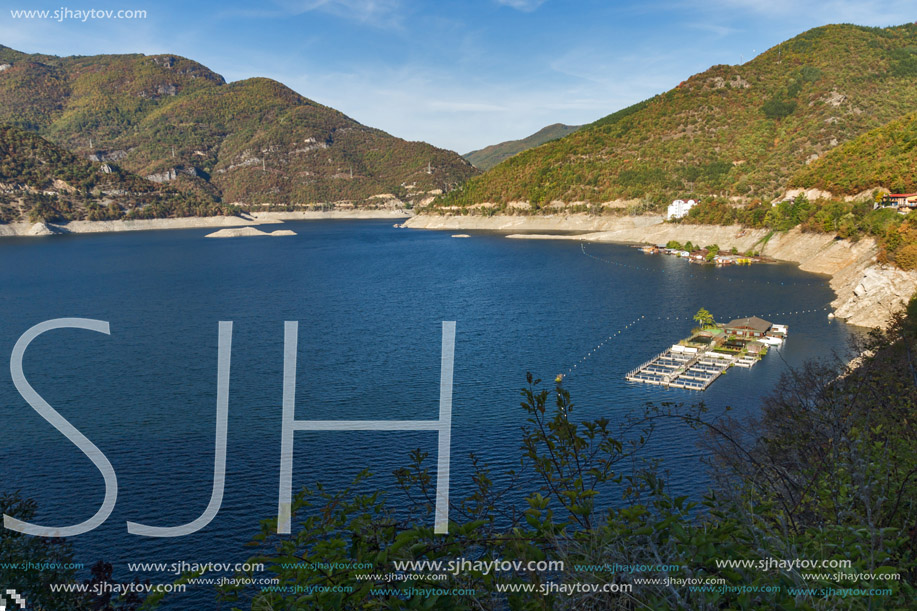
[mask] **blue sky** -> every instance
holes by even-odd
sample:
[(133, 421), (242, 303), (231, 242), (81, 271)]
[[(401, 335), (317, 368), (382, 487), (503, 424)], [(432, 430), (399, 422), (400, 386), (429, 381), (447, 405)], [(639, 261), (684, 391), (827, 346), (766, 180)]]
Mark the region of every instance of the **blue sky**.
[[(422, 140), (463, 153), (499, 141), (523, 137), (550, 123), (583, 124), (667, 89), (714, 64), (737, 64), (813, 26), (843, 22), (883, 26), (917, 20), (914, 0), (646, 0), (642, 2), (583, 0), (265, 0), (250, 2), (110, 0), (41, 2), (0, 0), (0, 43), (24, 51), (65, 55), (130, 52), (179, 54), (197, 60), (233, 81), (257, 75), (277, 79), (305, 96), (338, 109), (361, 122), (410, 140)], [(12, 19), (11, 9), (61, 9), (146, 9), (148, 17), (138, 20), (91, 20)]]

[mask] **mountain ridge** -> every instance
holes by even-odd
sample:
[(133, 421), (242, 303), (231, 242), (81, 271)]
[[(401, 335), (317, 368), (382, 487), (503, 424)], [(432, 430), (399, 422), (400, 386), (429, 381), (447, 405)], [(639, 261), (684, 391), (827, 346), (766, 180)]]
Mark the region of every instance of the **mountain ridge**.
[(486, 171), (506, 159), (521, 152), (553, 140), (559, 139), (576, 131), (584, 126), (575, 126), (559, 123), (555, 123), (545, 127), (534, 133), (524, 138), (502, 142), (492, 145), (465, 154), (462, 156), (476, 167)]
[(84, 158), (118, 164), (126, 170), (159, 182), (174, 182), (179, 189), (209, 193), (222, 202), (262, 207), (299, 207), (334, 202), (369, 205), (375, 195), (390, 194), (409, 205), (429, 200), (434, 193), (446, 191), (478, 172), (456, 153), (419, 142), (409, 142), (362, 124), (336, 110), (309, 99), (278, 82), (261, 77), (227, 83), (223, 77), (195, 61), (173, 54), (146, 55), (140, 54), (59, 57), (40, 54), (26, 54), (4, 46), (0, 49), (0, 112), (0, 121), (34, 132)]
[(917, 106), (917, 24), (885, 28), (835, 24), (814, 28), (779, 44), (740, 66), (717, 65), (690, 77), (671, 90), (599, 120), (570, 135), (511, 157), (453, 192), (438, 199), (430, 209), (458, 209), (473, 206), (502, 210), (526, 201), (530, 212), (551, 208), (552, 201), (600, 208), (607, 202), (639, 199), (656, 209), (676, 198), (727, 197), (738, 203), (769, 200), (781, 193), (794, 173), (842, 143), (900, 117)]

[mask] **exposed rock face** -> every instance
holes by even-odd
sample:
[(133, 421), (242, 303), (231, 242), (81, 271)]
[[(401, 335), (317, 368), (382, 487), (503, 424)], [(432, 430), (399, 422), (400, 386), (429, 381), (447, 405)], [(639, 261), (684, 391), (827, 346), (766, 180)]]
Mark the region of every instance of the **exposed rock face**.
[(147, 98), (155, 100), (159, 99), (164, 96), (176, 96), (179, 92), (179, 88), (177, 85), (170, 83), (158, 84), (155, 88), (149, 90), (145, 90), (138, 93), (138, 97), (146, 99)]
[(36, 236), (42, 236), (53, 235), (55, 232), (51, 230), (47, 224), (42, 222), (34, 224), (29, 231), (29, 235)]
[(111, 151), (99, 151), (88, 156), (88, 160), (95, 162), (116, 162), (126, 158), (128, 156), (128, 152), (124, 150), (115, 150)]
[(885, 266), (874, 265), (865, 269), (860, 276), (859, 281), (851, 290), (848, 286), (838, 289), (839, 297), (833, 304), (837, 309), (837, 316), (859, 325), (872, 327), (883, 325), (894, 313), (901, 312), (917, 289), (917, 272), (907, 272)]
[(825, 103), (834, 107), (838, 107), (839, 106), (847, 101), (847, 96), (835, 90), (823, 98), (823, 100)]
[(175, 57), (167, 55), (162, 56), (154, 56), (150, 58), (153, 63), (161, 67), (166, 68), (172, 68), (175, 63)]
[[(643, 234), (636, 230), (649, 227), (662, 227), (662, 216), (594, 216), (583, 214), (569, 214), (559, 213), (542, 215), (420, 215), (412, 217), (405, 222), (406, 227), (422, 229), (452, 230), (465, 229), (476, 229), (506, 231), (540, 231), (544, 230), (605, 232), (622, 233), (622, 238), (607, 241), (641, 241)], [(638, 236), (627, 240), (627, 235)]]
[[(809, 189), (796, 188), (787, 190), (783, 196), (771, 201), (774, 203), (795, 199), (798, 195), (803, 195), (810, 201), (814, 201), (820, 199), (830, 199), (834, 197), (832, 193), (815, 188)], [(811, 161), (818, 158), (818, 154), (814, 154), (814, 159), (807, 160), (807, 163), (811, 163)]]
[(707, 79), (708, 85), (715, 89), (721, 89), (727, 87), (745, 89), (750, 87), (749, 83), (739, 75), (733, 75), (728, 81), (722, 77), (712, 77)]
[(161, 173), (147, 175), (146, 178), (152, 182), (161, 183), (169, 182), (177, 178), (177, 172), (175, 168), (170, 169)]
[(191, 176), (200, 177), (204, 176), (202, 171), (195, 167), (189, 167), (177, 166), (160, 173), (147, 175), (146, 178), (152, 182), (161, 183), (169, 182), (176, 179), (180, 173), (187, 174)]
[(0, 72), (2, 72), (12, 67), (11, 64), (7, 63), (3, 63), (5, 64), (0, 64)]
[(54, 190), (61, 192), (70, 193), (76, 192), (76, 189), (64, 181), (60, 179), (55, 179), (52, 184)]

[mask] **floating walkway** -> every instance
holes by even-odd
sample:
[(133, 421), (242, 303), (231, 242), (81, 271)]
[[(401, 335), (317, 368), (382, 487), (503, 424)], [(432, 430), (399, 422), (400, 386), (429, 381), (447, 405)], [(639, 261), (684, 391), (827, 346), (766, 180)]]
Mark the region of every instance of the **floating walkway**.
[(627, 374), (626, 379), (630, 381), (693, 390), (703, 391), (731, 366), (752, 367), (760, 358), (753, 356), (740, 356), (678, 345), (674, 345)]

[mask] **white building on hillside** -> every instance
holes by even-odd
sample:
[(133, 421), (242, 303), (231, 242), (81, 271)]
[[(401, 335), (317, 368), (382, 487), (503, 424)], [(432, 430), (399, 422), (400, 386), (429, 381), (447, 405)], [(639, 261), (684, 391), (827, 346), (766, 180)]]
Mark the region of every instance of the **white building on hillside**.
[(686, 200), (677, 199), (672, 202), (672, 204), (668, 206), (666, 219), (669, 220), (676, 218), (682, 218), (688, 214), (689, 210), (695, 206), (697, 202), (692, 199)]

